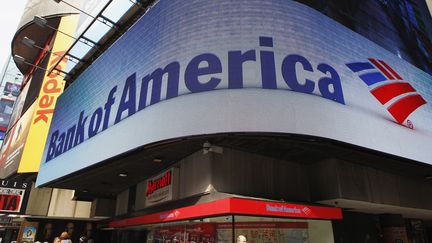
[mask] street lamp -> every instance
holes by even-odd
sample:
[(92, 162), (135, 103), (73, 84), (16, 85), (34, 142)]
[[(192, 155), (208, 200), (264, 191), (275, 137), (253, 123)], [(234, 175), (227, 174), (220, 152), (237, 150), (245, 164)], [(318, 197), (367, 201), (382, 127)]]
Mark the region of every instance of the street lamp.
[[(24, 57), (20, 56), (15, 54), (13, 57), (14, 61), (18, 64), (26, 64), (30, 66), (34, 67), (41, 70), (50, 72), (51, 71), (47, 69), (31, 63), (26, 61)], [(67, 73), (63, 72), (64, 71), (58, 70), (56, 69), (58, 75), (63, 76), (61, 77), (66, 77)], [(61, 74), (62, 72), (63, 74), (63, 75)]]
[(14, 61), (18, 64), (26, 64), (37, 68), (42, 70), (47, 71), (47, 69), (41, 67), (33, 64), (29, 62), (26, 61), (24, 57), (20, 56), (15, 54), (13, 57)]
[[(53, 30), (63, 34), (73, 39), (81, 42), (93, 48), (97, 48), (97, 43), (83, 36), (79, 39), (78, 39), (71, 35), (67, 33), (57, 29), (49, 25), (48, 24), (46, 19), (40, 16), (34, 16), (34, 18), (33, 20), (35, 24), (43, 28), (47, 27)], [(90, 43), (92, 44), (89, 44)]]
[[(22, 39), (22, 43), (28, 47), (31, 48), (36, 48), (42, 50), (46, 50), (47, 52), (52, 54), (63, 58), (63, 56), (58, 54), (54, 52), (49, 51), (47, 48), (44, 48), (35, 44), (35, 41), (31, 39), (26, 36)], [(74, 61), (72, 62), (77, 63), (79, 62), (76, 60), (80, 60), (79, 58), (68, 53), (68, 58), (66, 58), (70, 61)]]

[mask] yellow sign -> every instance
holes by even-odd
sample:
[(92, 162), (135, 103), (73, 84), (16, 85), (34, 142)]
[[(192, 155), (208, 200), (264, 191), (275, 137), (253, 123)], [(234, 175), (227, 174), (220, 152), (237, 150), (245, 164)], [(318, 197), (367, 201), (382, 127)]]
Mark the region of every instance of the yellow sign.
[[(45, 144), (48, 134), (51, 121), (58, 96), (63, 92), (65, 83), (62, 76), (55, 71), (50, 74), (46, 71), (37, 100), (35, 101), (36, 105), (35, 110), (33, 114), (31, 127), (26, 141), (18, 170), (18, 173), (38, 172), (43, 154)], [(48, 70), (52, 69), (55, 64), (59, 61), (61, 57), (70, 46), (73, 40), (72, 38), (61, 33), (57, 33), (56, 37), (55, 37), (52, 50), (50, 54), (48, 65)], [(76, 28), (79, 18), (79, 14), (62, 17), (58, 30), (72, 35)], [(67, 60), (63, 59), (56, 68), (59, 70), (65, 70)]]

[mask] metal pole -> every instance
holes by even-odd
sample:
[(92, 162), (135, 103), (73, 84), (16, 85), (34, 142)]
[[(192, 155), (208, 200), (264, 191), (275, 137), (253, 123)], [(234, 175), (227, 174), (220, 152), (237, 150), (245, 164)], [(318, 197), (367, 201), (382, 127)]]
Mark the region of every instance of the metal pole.
[(232, 243), (235, 243), (235, 221), (234, 217), (236, 216), (232, 215), (231, 214), (232, 218)]

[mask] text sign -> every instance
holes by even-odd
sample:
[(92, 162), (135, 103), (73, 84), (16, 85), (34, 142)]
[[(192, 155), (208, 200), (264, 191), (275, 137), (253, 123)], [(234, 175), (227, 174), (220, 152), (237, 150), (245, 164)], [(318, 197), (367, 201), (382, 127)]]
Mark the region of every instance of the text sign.
[(21, 211), (26, 194), (26, 191), (29, 187), (28, 183), (24, 182), (20, 182), (7, 180), (0, 180), (0, 212), (13, 213), (20, 213)]
[(172, 200), (174, 199), (175, 187), (173, 179), (177, 176), (174, 175), (177, 170), (173, 168), (147, 180), (146, 199), (146, 206), (149, 206)]

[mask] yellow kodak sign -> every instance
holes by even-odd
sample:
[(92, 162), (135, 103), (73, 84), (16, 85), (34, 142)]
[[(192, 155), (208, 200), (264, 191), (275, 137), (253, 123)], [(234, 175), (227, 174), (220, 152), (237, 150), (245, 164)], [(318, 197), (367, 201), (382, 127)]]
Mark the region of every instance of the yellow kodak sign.
[[(18, 170), (18, 173), (38, 172), (42, 158), (45, 144), (48, 134), (51, 121), (58, 96), (63, 92), (65, 84), (62, 76), (58, 72), (54, 71), (50, 74), (46, 71), (38, 97), (35, 102), (36, 106), (34, 111), (28, 136), (24, 148)], [(51, 70), (72, 43), (73, 39), (61, 33), (57, 33), (54, 40), (52, 50), (49, 58), (47, 70)], [(73, 35), (77, 25), (79, 16), (76, 15), (62, 17), (59, 26), (59, 30)], [(56, 68), (59, 70), (65, 70), (67, 60), (63, 59)]]

